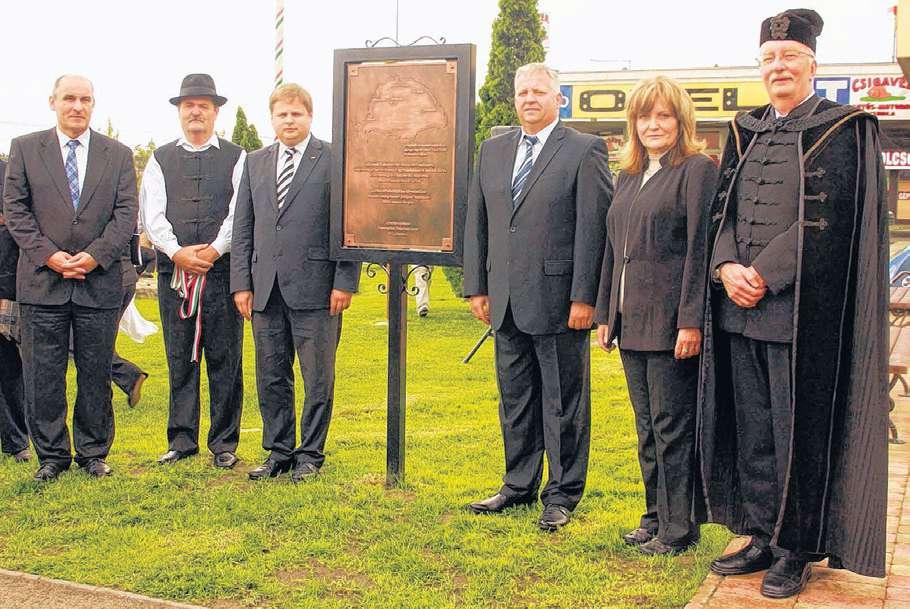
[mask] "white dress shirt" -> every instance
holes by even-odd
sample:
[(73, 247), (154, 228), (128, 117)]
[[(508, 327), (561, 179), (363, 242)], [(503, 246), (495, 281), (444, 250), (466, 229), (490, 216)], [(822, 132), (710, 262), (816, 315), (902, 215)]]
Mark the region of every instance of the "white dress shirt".
[[(140, 193), (140, 222), (145, 229), (152, 244), (171, 258), (183, 245), (178, 242), (171, 225), (166, 216), (167, 197), (163, 172), (153, 153), (149, 159), (143, 174)], [(232, 172), (233, 193), (229, 202), (229, 209), (216, 237), (210, 245), (221, 255), (229, 252), (231, 245), (233, 218), (239, 186), (242, 175), (246, 152), (242, 150)], [(194, 146), (183, 137), (177, 139), (177, 145), (191, 152), (202, 151), (212, 147), (220, 148), (218, 137), (213, 134), (211, 138), (200, 146)]]
[[(311, 134), (308, 134), (306, 138), (298, 144), (294, 146), (295, 152), (293, 158), (294, 172), (295, 174), (311, 139)], [(276, 164), (276, 185), (278, 179), (285, 164), (286, 153), (290, 148), (279, 141), (278, 146), (278, 156)]]
[[(532, 163), (536, 162), (537, 159), (548, 138), (559, 121), (559, 117), (535, 134), (539, 141), (532, 147)], [(526, 149), (527, 145), (524, 139), (526, 132), (522, 128), (522, 136), (519, 140), (518, 148), (513, 169), (512, 177), (513, 181), (524, 161), (526, 154)]]
[(75, 139), (63, 133), (57, 126), (56, 131), (62, 156), (63, 163), (65, 168), (66, 161), (69, 151), (68, 142), (73, 139), (77, 140), (80, 144), (75, 150), (80, 196), (82, 192), (87, 165), (88, 153), (88, 148), (90, 144), (90, 129), (87, 129)]

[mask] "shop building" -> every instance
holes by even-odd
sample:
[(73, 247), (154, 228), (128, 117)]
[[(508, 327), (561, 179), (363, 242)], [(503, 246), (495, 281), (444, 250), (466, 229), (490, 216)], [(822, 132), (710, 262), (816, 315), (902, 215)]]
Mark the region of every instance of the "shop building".
[[(639, 80), (661, 74), (677, 80), (688, 90), (694, 102), (699, 136), (705, 140), (708, 154), (719, 160), (728, 132), (728, 123), (738, 112), (747, 111), (769, 102), (757, 67), (714, 67), (710, 68), (655, 70), (628, 70), (588, 72), (560, 72), (560, 79), (564, 102), (560, 115), (563, 121), (580, 131), (600, 135), (605, 139), (613, 162), (625, 139), (625, 109), (628, 95)], [(880, 122), (888, 204), (897, 223), (910, 225), (910, 86), (898, 63), (820, 64), (814, 82), (816, 93), (839, 103), (855, 105), (877, 116)]]

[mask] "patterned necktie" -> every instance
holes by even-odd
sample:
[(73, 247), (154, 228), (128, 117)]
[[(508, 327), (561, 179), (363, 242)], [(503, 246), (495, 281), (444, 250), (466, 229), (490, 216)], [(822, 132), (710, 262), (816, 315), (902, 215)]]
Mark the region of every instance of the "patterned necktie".
[(290, 148), (285, 151), (286, 157), (281, 171), (277, 180), (277, 199), (278, 209), (282, 208), (294, 174), (294, 157), (296, 153), (296, 148)]
[(521, 165), (513, 180), (511, 191), (513, 206), (513, 210), (516, 205), (521, 194), (526, 181), (531, 171), (533, 164), (533, 148), (539, 141), (538, 136), (524, 135), (523, 140), (526, 145), (525, 156)]
[(77, 140), (71, 140), (67, 143), (67, 147), (69, 148), (65, 162), (65, 170), (70, 192), (72, 202), (74, 210), (78, 209), (80, 196), (80, 191), (78, 169), (76, 157), (76, 149), (81, 143)]

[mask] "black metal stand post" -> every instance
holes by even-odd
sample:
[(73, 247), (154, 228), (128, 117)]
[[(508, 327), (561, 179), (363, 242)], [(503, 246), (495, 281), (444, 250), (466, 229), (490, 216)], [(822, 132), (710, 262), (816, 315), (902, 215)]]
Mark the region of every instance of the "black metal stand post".
[(406, 289), (407, 267), (399, 263), (389, 263), (388, 267), (390, 283), (388, 293), (388, 376), (387, 429), (387, 468), (386, 487), (401, 486), (404, 481), (405, 451), (406, 370), (407, 338), (407, 294)]

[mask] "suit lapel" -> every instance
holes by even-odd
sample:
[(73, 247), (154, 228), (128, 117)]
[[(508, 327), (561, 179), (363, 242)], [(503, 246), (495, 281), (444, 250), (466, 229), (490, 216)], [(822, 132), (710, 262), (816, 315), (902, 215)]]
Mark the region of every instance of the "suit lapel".
[(265, 158), (265, 174), (270, 186), (267, 190), (269, 197), (269, 202), (277, 216), (278, 211), (277, 202), (277, 159), (279, 144), (276, 142), (269, 147), (269, 151)]
[(111, 162), (109, 143), (101, 138), (95, 136), (93, 131), (90, 136), (86, 173), (80, 197), (80, 203), (76, 214), (81, 214), (85, 207), (89, 204), (96, 189)]
[(55, 186), (58, 190), (62, 200), (71, 214), (73, 210), (72, 200), (70, 194), (58, 138), (57, 139), (56, 130), (52, 128), (45, 135), (41, 140), (39, 153), (43, 163)]
[(317, 162), (323, 151), (323, 146), (321, 141), (312, 137), (295, 172), (281, 211), (279, 215), (285, 211), (294, 201), (302, 186), (312, 172)]
[(514, 205), (513, 214), (520, 208), (536, 181), (562, 145), (565, 134), (565, 129), (560, 122), (551, 133), (543, 147), (538, 157), (534, 163), (523, 189)]
[(505, 157), (511, 159), (511, 162), (503, 166), (504, 178), (506, 185), (506, 191), (510, 193), (513, 179), (514, 167), (515, 162), (518, 151), (519, 142), (521, 141), (522, 133), (521, 128), (517, 128), (512, 134), (510, 138), (504, 138), (510, 148), (506, 152)]

